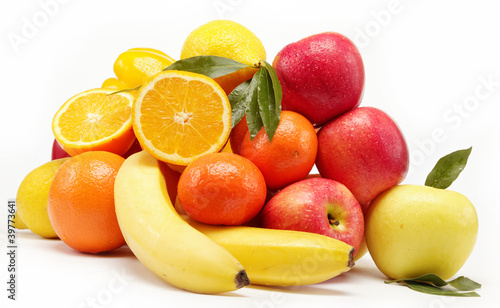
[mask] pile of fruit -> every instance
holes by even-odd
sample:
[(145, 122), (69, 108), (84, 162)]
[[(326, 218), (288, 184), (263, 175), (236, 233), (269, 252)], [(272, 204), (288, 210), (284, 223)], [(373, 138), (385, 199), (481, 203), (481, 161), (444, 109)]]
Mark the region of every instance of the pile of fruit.
[[(430, 174), (426, 185), (399, 185), (405, 178), (409, 165), (409, 153), (403, 134), (390, 116), (375, 107), (360, 107), (364, 89), (364, 65), (356, 46), (345, 36), (332, 32), (313, 35), (285, 46), (269, 64), (261, 41), (245, 27), (232, 21), (215, 20), (197, 28), (186, 38), (178, 62), (155, 48), (133, 48), (119, 55), (114, 65), (116, 77), (105, 80), (101, 87), (77, 94), (63, 104), (53, 118), (52, 129), (55, 137), (51, 161), (31, 171), (20, 185), (17, 195), (17, 210), (13, 223), (17, 229), (27, 228), (42, 237), (59, 238), (70, 247), (83, 253), (104, 253), (126, 245), (146, 267), (171, 284), (191, 292), (212, 293), (232, 291), (250, 284), (289, 286), (312, 284), (327, 280), (348, 271), (368, 250), (377, 267), (388, 277), (405, 281), (428, 274), (447, 279), (455, 275), (467, 259), (475, 244), (478, 227), (476, 211), (465, 195), (445, 190), (463, 169), (470, 151), (458, 151), (442, 159)], [(315, 165), (320, 174), (310, 174)]]

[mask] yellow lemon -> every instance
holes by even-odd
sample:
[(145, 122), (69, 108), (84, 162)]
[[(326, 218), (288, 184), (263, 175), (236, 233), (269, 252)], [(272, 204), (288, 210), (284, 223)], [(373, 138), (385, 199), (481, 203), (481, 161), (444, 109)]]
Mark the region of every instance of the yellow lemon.
[(145, 84), (151, 77), (164, 69), (174, 62), (176, 61), (161, 51), (149, 48), (132, 48), (120, 54), (114, 64), (114, 71), (119, 81), (123, 82), (126, 88), (132, 89)]
[(12, 220), (12, 226), (19, 230), (27, 229), (27, 227), (21, 218), (17, 210), (15, 214), (14, 213), (14, 217)]
[(50, 222), (47, 210), (47, 205), (49, 189), (53, 179), (58, 169), (68, 158), (63, 158), (48, 162), (36, 168), (26, 175), (19, 187), (17, 192), (16, 201), (17, 210), (16, 217), (19, 216), (26, 227), (36, 234), (46, 238), (58, 238)]
[[(208, 55), (225, 57), (252, 66), (257, 66), (260, 60), (266, 60), (266, 52), (264, 46), (257, 36), (248, 29), (240, 24), (229, 20), (214, 20), (203, 25), (194, 30), (189, 34), (184, 43), (181, 52), (181, 59), (183, 59), (195, 56)], [(236, 72), (215, 79), (228, 95), (238, 84), (250, 79), (258, 69), (252, 68), (246, 68)]]
[(125, 83), (117, 78), (113, 78), (113, 77), (105, 80), (101, 86), (102, 89), (106, 89), (115, 90), (117, 91), (127, 89), (127, 87)]

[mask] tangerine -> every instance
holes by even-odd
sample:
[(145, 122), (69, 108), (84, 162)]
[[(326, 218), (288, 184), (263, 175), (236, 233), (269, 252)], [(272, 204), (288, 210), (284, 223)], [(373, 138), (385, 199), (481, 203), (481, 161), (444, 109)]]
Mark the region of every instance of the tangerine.
[(305, 178), (309, 173), (314, 165), (318, 147), (317, 135), (313, 126), (309, 120), (298, 113), (290, 111), (281, 111), (280, 121), (271, 142), (270, 143), (264, 127), (256, 135), (253, 140), (250, 140), (250, 131), (247, 132), (241, 146), (241, 155), (247, 158), (255, 164), (260, 170), (265, 178), (267, 187), (273, 190), (277, 190), (297, 181)]
[(61, 166), (55, 175), (49, 190), (47, 207), (49, 218), (56, 234), (69, 246), (78, 251), (86, 253), (96, 253), (114, 250), (126, 244), (119, 226), (115, 212), (114, 199), (114, 183), (117, 172), (125, 159), (116, 154), (103, 151), (90, 151), (70, 158)]
[(239, 155), (231, 153), (214, 153), (200, 156), (186, 168), (179, 179), (178, 188), (178, 199), (185, 212), (191, 217), (199, 222), (216, 225), (240, 225), (249, 221), (259, 213), (265, 202), (267, 191), (263, 175), (251, 161)]

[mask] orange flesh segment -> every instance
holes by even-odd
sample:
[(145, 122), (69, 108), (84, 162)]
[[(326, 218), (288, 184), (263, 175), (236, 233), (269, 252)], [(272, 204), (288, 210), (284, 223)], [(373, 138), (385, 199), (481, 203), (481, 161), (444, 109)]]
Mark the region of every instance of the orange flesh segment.
[(118, 131), (131, 116), (131, 108), (129, 100), (123, 96), (115, 95), (111, 95), (107, 96), (106, 93), (92, 93), (76, 99), (66, 110), (61, 116), (59, 120), (60, 134), (69, 141), (77, 143), (81, 142), (88, 143), (105, 139)]
[[(203, 76), (202, 80), (191, 77), (196, 74), (179, 72), (179, 76), (174, 76), (175, 72), (170, 76), (154, 81), (154, 85), (146, 92), (142, 98), (138, 112), (140, 130), (143, 136), (150, 144), (144, 144), (145, 149), (153, 152), (152, 154), (161, 160), (171, 163), (182, 165), (186, 165), (195, 158), (205, 153), (217, 152), (224, 146), (229, 135), (230, 127), (230, 105), (223, 91), (214, 81)], [(138, 125), (136, 119), (134, 125)]]

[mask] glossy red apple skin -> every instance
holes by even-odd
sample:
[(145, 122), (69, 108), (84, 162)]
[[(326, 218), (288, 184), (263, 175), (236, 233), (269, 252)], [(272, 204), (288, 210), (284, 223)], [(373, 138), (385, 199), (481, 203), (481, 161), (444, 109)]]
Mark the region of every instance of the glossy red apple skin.
[(360, 53), (351, 40), (341, 34), (333, 32), (326, 32), (307, 37), (284, 47), (275, 57), (273, 64), (282, 87), (282, 109), (294, 111), (300, 113), (310, 120), (316, 128), (320, 126), (336, 116), (341, 114), (358, 106), (361, 102), (363, 94), (365, 77), (364, 66)]
[[(66, 157), (70, 157), (70, 155), (62, 149), (62, 148), (59, 144), (55, 138), (53, 143), (52, 150), (52, 160), (53, 160)], [(121, 156), (124, 158), (126, 158), (137, 152), (142, 151), (142, 149), (137, 139), (136, 139), (129, 149), (126, 153)]]
[(343, 114), (324, 125), (318, 132), (318, 154), (316, 160), (316, 166), (322, 177), (332, 179), (343, 183), (354, 195), (365, 211), (371, 201), (380, 193), (403, 181), (407, 173), (409, 165), (409, 157), (408, 148), (404, 137), (398, 126), (389, 115), (379, 109), (371, 107), (359, 107)]
[(354, 247), (357, 252), (364, 234), (364, 222), (363, 213), (359, 204), (350, 191), (342, 184), (333, 180), (321, 178), (309, 178), (294, 183), (281, 190), (273, 196), (260, 213), (261, 225), (265, 228), (288, 230), (304, 231), (323, 235), (338, 239)]
[(52, 147), (51, 158), (53, 160), (67, 157), (71, 157), (70, 156), (67, 152), (66, 153), (63, 149), (59, 144), (56, 139), (54, 139)]
[(139, 141), (136, 139), (131, 146), (127, 151), (127, 152), (122, 155), (122, 157), (126, 159), (127, 158), (133, 154), (137, 153), (138, 152), (142, 151), (142, 147), (140, 145)]

